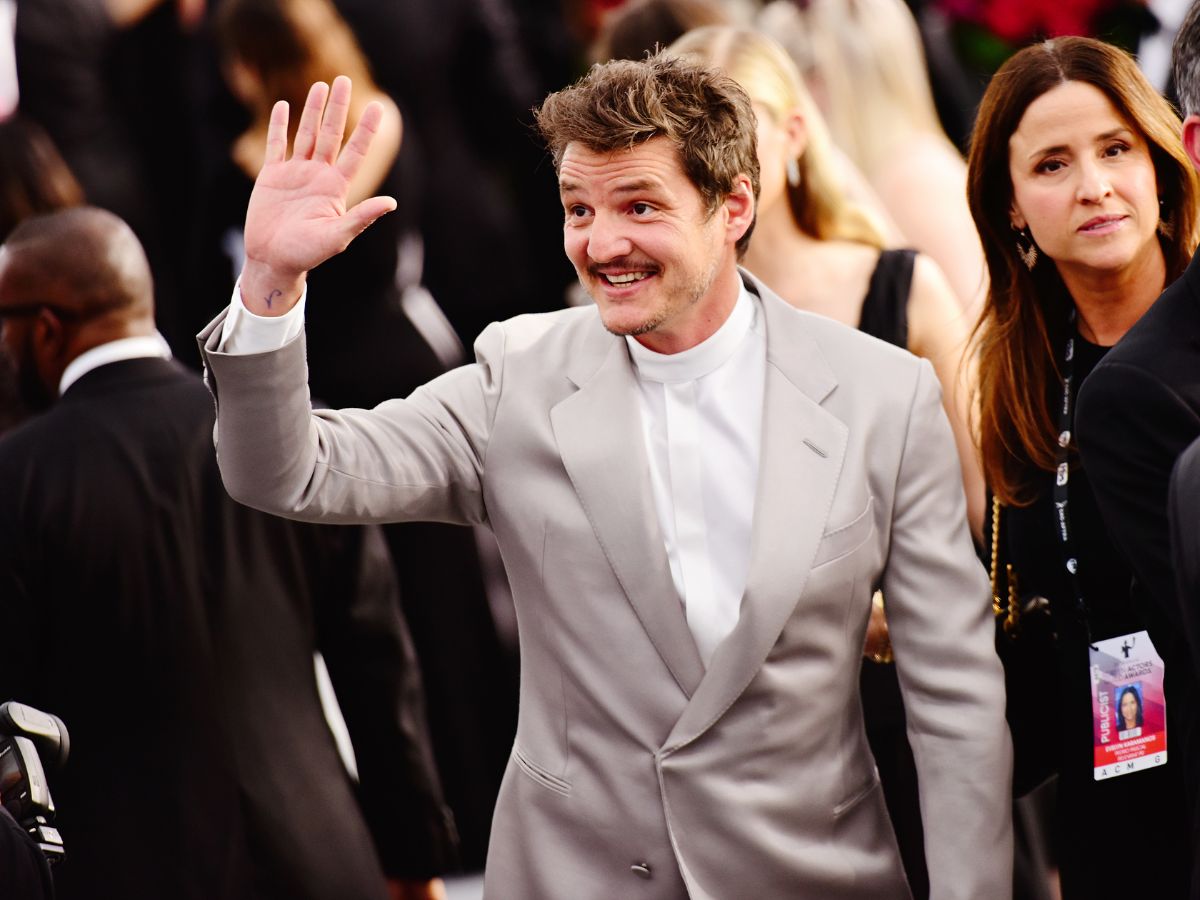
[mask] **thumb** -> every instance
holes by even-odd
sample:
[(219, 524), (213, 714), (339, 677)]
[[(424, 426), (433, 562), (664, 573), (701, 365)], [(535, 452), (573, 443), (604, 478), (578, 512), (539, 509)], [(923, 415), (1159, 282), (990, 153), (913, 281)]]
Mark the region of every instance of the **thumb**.
[(382, 216), (396, 209), (397, 205), (395, 199), (389, 196), (377, 196), (363, 200), (348, 210), (341, 216), (341, 225), (347, 244)]

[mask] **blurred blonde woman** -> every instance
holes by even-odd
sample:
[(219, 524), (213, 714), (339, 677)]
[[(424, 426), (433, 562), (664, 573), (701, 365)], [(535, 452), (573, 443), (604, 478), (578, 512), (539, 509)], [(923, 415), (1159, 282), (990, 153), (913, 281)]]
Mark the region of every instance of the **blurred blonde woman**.
[(693, 30), (671, 45), (672, 52), (691, 55), (721, 67), (748, 92), (757, 114), (761, 188), (754, 235), (743, 263), (793, 306), (833, 318), (930, 359), (942, 385), (946, 410), (956, 437), (973, 534), (981, 534), (984, 500), (983, 481), (968, 423), (966, 369), (961, 363), (971, 325), (934, 260), (909, 250), (884, 250), (885, 241), (876, 220), (846, 197), (835, 163), (836, 153), (821, 117), (786, 52), (768, 36), (748, 28), (714, 26)]
[(917, 26), (903, 0), (812, 0), (805, 4), (776, 0), (763, 10), (758, 25), (787, 48), (827, 122), (834, 140), (866, 177), (908, 244), (929, 255), (942, 269), (963, 309), (977, 314), (986, 291), (986, 271), (982, 251), (966, 202), (966, 166), (962, 156), (943, 131), (934, 105)]

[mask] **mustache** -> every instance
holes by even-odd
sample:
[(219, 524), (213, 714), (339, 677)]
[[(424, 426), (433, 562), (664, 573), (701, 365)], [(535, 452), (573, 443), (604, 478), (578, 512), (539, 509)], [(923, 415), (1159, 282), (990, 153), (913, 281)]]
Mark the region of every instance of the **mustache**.
[(642, 271), (656, 274), (660, 268), (657, 264), (646, 260), (641, 260), (631, 257), (623, 257), (599, 263), (589, 263), (587, 270), (591, 276), (600, 276), (605, 270)]

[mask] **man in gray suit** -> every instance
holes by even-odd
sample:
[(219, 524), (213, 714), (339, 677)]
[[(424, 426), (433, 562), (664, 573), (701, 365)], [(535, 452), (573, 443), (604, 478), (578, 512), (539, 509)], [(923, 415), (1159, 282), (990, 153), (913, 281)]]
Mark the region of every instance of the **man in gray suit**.
[(543, 103), (538, 122), (554, 157), (563, 202), (565, 249), (595, 305), (490, 325), (476, 342), (476, 361), (374, 410), (311, 411), (307, 398), (303, 335), (304, 275), (394, 205), (390, 198), (370, 198), (347, 210), (345, 197), (379, 116), (369, 107), (342, 149), (349, 82), (313, 86), (287, 158), (287, 108), (277, 105), (246, 225), (247, 262), (232, 304), (199, 336), (218, 403), (218, 452), (227, 489), (245, 503), (295, 518), (347, 523), (418, 519), (487, 524), (497, 537), (513, 590), (520, 630), (522, 678), (518, 732), (496, 811), (485, 884), (489, 898), (541, 898), (907, 898), (909, 894), (864, 731), (856, 685), (873, 590), (883, 588), (917, 766), (933, 898), (1003, 898), (1011, 895), (1010, 747), (986, 581), (970, 543), (954, 445), (929, 364), (827, 319), (795, 311), (736, 263), (753, 225), (758, 181), (754, 118), (747, 96), (715, 71), (655, 55), (646, 61), (608, 63)]

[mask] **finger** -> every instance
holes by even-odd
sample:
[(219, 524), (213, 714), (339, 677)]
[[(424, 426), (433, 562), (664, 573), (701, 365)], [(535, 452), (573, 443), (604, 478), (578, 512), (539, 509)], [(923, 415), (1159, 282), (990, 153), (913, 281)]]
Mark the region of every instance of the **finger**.
[(351, 93), (351, 81), (345, 76), (337, 76), (333, 82), (313, 157), (318, 160), (334, 164), (340, 151), (349, 109)]
[(375, 196), (362, 201), (351, 208), (342, 216), (340, 222), (347, 245), (363, 231), (383, 215), (394, 210), (397, 205), (395, 199), (389, 196)]
[(285, 159), (287, 146), (287, 132), (289, 117), (289, 104), (284, 99), (276, 102), (271, 111), (268, 128), (264, 164), (280, 162)]
[(382, 121), (383, 109), (382, 105), (376, 101), (371, 101), (365, 108), (350, 138), (338, 159), (337, 164), (338, 169), (347, 180), (352, 180), (361, 165)]
[(291, 158), (308, 159), (312, 157), (317, 138), (317, 134), (329, 88), (324, 82), (316, 82), (310, 88), (298, 127)]

